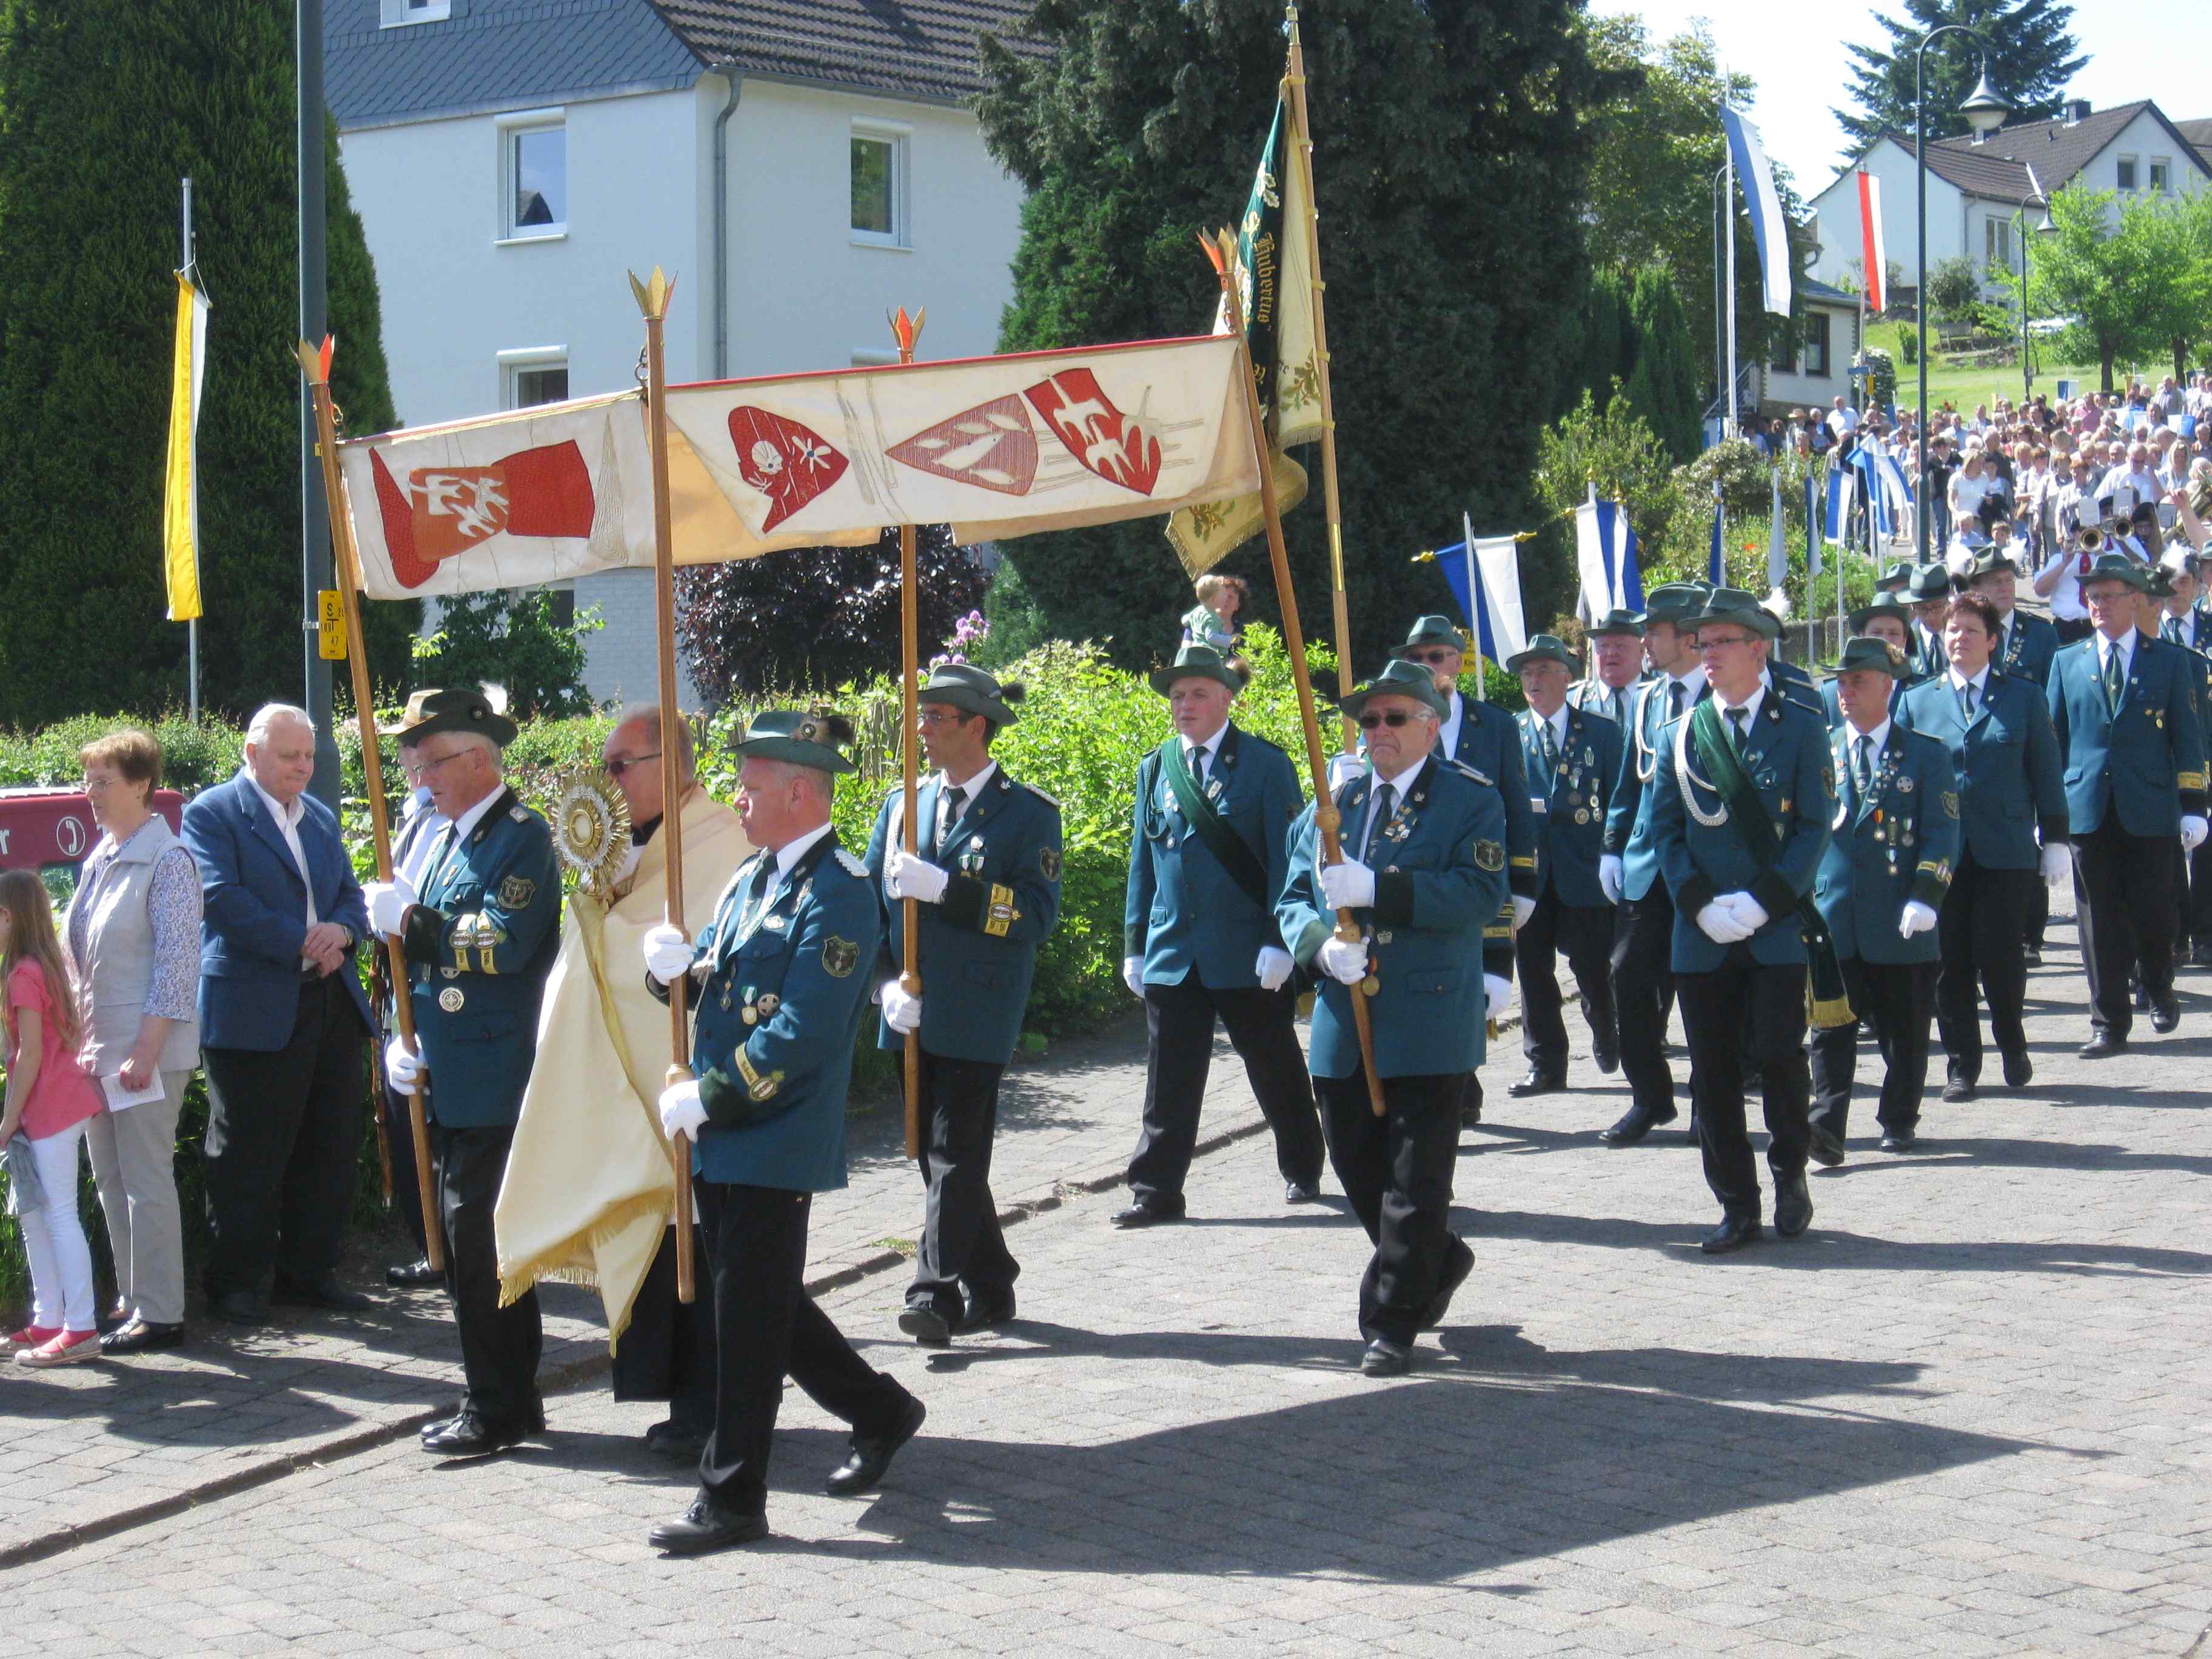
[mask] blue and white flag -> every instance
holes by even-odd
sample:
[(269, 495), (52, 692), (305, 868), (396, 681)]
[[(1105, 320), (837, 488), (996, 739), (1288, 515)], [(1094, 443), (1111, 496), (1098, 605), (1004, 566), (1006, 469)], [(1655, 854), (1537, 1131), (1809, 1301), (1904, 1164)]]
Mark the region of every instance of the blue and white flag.
[(1518, 572), (1516, 538), (1510, 535), (1478, 540), (1472, 536), (1471, 521), (1463, 516), (1463, 543), (1436, 550), (1435, 556), (1475, 638), (1480, 654), (1498, 664), (1526, 649), (1527, 635)]
[(1579, 583), (1577, 613), (1586, 621), (1599, 619), (1613, 608), (1643, 610), (1645, 599), (1640, 573), (1638, 547), (1624, 504), (1597, 500), (1594, 495), (1577, 509), (1577, 564)]
[(1768, 313), (1784, 317), (1790, 315), (1792, 305), (1792, 271), (1787, 228), (1768, 161), (1762, 149), (1757, 127), (1723, 102), (1721, 114), (1734, 164), (1742, 186), (1762, 270), (1764, 304)]
[(1714, 510), (1710, 540), (1706, 579), (1709, 585), (1716, 588), (1727, 586), (1724, 546), (1726, 521), (1724, 502), (1719, 483), (1717, 480), (1714, 488)]
[(1820, 527), (1820, 514), (1817, 477), (1808, 469), (1803, 481), (1807, 547), (1807, 564), (1809, 577), (1818, 577), (1823, 571), (1822, 538)]
[(1850, 465), (1831, 464), (1827, 472), (1826, 511), (1824, 533), (1829, 544), (1848, 545), (1850, 514), (1857, 482), (1857, 473)]
[(1784, 510), (1778, 468), (1770, 472), (1771, 506), (1767, 580), (1771, 589), (1781, 589), (1787, 575), (1788, 551)]
[(1625, 502), (1615, 504), (1611, 545), (1610, 570), (1613, 597), (1612, 607), (1639, 611), (1645, 608), (1645, 598), (1640, 574), (1639, 549)]

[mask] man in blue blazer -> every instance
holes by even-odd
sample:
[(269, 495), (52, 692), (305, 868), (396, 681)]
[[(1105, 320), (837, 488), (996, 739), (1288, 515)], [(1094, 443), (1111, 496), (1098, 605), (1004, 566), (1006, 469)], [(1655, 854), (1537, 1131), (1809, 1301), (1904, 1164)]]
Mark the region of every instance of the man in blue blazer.
[[(2020, 566), (2009, 544), (2001, 540), (1983, 551), (1966, 576), (1967, 589), (1990, 600), (1998, 615), (1998, 633), (1990, 660), (1991, 671), (2010, 679), (2026, 680), (2039, 689), (2047, 684), (2051, 665), (2062, 643), (2056, 626), (2048, 618), (2016, 610), (2014, 600)], [(2040, 965), (2049, 914), (2049, 889), (2045, 883), (2027, 884), (2024, 963)], [(1930, 676), (1941, 676), (1941, 664), (1929, 670)], [(1939, 1025), (1942, 1019), (1942, 993), (1939, 988)]]
[(204, 791), (184, 809), (181, 835), (201, 874), (204, 893), (199, 1022), (210, 1098), (204, 1170), (211, 1236), (205, 1276), (210, 1313), (237, 1324), (262, 1322), (270, 1280), (279, 1303), (356, 1311), (372, 1304), (336, 1280), (360, 1143), (369, 1008), (356, 964), (356, 948), (369, 932), (362, 894), (331, 810), (306, 793), (314, 769), (315, 726), (303, 709), (272, 703), (253, 715), (244, 745), (245, 767), (228, 782)]
[(1885, 641), (1863, 638), (1848, 642), (1836, 677), (1846, 724), (1832, 735), (1838, 799), (1830, 842), (1815, 875), (1814, 900), (1830, 933), (1856, 1018), (1814, 1030), (1809, 1047), (1814, 1104), (1810, 1114), (1811, 1156), (1831, 1167), (1844, 1160), (1861, 1023), (1871, 1018), (1885, 1067), (1878, 1115), (1884, 1151), (1902, 1151), (1914, 1142), (1923, 1092), (1938, 967), (1937, 921), (1959, 854), (1960, 797), (1946, 745), (1893, 720), (1890, 705), (1894, 683), (1907, 672), (1902, 653)]
[(2146, 567), (2123, 553), (2099, 556), (2081, 585), (2094, 631), (2057, 654), (2046, 694), (2063, 763), (2078, 919), (2093, 1006), (2091, 1041), (2079, 1051), (2083, 1058), (2101, 1058), (2124, 1050), (2131, 1024), (2130, 967), (2139, 960), (2154, 1031), (2171, 1032), (2179, 1023), (2172, 978), (2177, 907), (2174, 841), (2189, 852), (2205, 840), (2206, 757), (2192, 680), (2198, 671), (2186, 649), (2139, 633), (2137, 596), (2148, 586)]
[(1522, 1048), (1530, 1069), (1508, 1092), (1523, 1097), (1565, 1089), (1568, 1041), (1555, 971), (1556, 956), (1564, 950), (1575, 975), (1581, 1009), (1590, 1030), (1594, 1059), (1600, 1071), (1610, 1075), (1619, 1065), (1609, 963), (1614, 911), (1600, 884), (1598, 869), (1611, 793), (1620, 770), (1620, 729), (1601, 714), (1566, 706), (1566, 692), (1577, 665), (1559, 638), (1540, 633), (1504, 665), (1520, 676), (1528, 705), (1518, 721), (1531, 805), (1539, 823), (1540, 893), (1534, 910), (1516, 939), (1523, 1011)]
[[(2193, 651), (2212, 662), (2212, 609), (2206, 605), (2199, 574), (2200, 561), (2183, 535), (2176, 534), (2160, 559), (2169, 584), (2159, 629), (2160, 638)], [(2193, 966), (2212, 966), (2212, 842), (2200, 845), (2188, 855), (2187, 885), (2184, 928), (2176, 949), (2187, 945)]]
[(1217, 1018), (1225, 1027), (1273, 1133), (1287, 1203), (1315, 1200), (1325, 1150), (1297, 1031), (1293, 969), (1273, 910), (1285, 882), (1287, 830), (1304, 802), (1292, 762), (1280, 747), (1235, 725), (1231, 714), (1243, 680), (1214, 647), (1187, 644), (1150, 682), (1168, 702), (1175, 731), (1137, 766), (1129, 866), (1125, 890), (1123, 980), (1147, 1008), (1148, 1069), (1139, 1138), (1127, 1170), (1132, 1201), (1111, 1218), (1125, 1229), (1183, 1218), (1184, 1183), (1194, 1152)]

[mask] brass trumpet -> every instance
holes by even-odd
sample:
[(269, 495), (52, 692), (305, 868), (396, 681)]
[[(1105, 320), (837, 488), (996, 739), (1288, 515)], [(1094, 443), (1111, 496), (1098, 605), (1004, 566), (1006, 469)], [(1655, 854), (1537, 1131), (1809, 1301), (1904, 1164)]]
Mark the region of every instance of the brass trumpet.
[(2076, 550), (2084, 555), (2093, 556), (2105, 550), (2107, 538), (2103, 530), (2094, 525), (2081, 526), (2077, 532)]

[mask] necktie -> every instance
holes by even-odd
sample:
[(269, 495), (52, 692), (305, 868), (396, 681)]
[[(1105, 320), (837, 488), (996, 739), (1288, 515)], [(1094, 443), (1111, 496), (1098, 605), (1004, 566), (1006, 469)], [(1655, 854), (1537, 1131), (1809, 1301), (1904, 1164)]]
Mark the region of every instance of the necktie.
[(947, 789), (942, 797), (933, 855), (941, 854), (951, 829), (963, 809), (965, 796), (964, 788), (955, 787)]
[(2121, 654), (2116, 643), (2107, 641), (2105, 647), (2105, 661), (2103, 678), (2109, 707), (2115, 712), (2121, 696), (2123, 680)]
[(1625, 719), (1625, 691), (1620, 688), (1614, 688), (1609, 694), (1609, 716), (1618, 724), (1623, 723)]
[(1684, 706), (1685, 687), (1680, 680), (1671, 680), (1668, 690), (1668, 718), (1670, 721), (1680, 718)]
[(1196, 787), (1202, 792), (1205, 787), (1206, 751), (1203, 746), (1194, 743), (1187, 745), (1186, 757), (1188, 769)]
[(1376, 791), (1368, 822), (1367, 833), (1363, 844), (1362, 862), (1371, 861), (1368, 856), (1373, 842), (1380, 830), (1389, 823), (1395, 811), (1395, 794), (1394, 787), (1385, 782)]
[(1735, 706), (1726, 709), (1726, 717), (1729, 725), (1731, 739), (1734, 748), (1739, 755), (1744, 750), (1746, 738), (1746, 722), (1748, 717), (1747, 708)]
[(745, 898), (739, 909), (738, 922), (734, 937), (742, 938), (750, 933), (758, 919), (764, 904), (771, 880), (779, 872), (778, 861), (772, 854), (763, 859), (760, 867), (750, 879)]
[(1558, 750), (1553, 724), (1551, 719), (1540, 716), (1540, 732), (1545, 759), (1547, 791), (1549, 775), (1556, 767), (1558, 760)]
[(1863, 732), (1856, 739), (1856, 757), (1854, 770), (1854, 781), (1856, 791), (1863, 799), (1868, 792), (1872, 774), (1871, 750), (1871, 738)]
[(1975, 699), (1975, 687), (1970, 681), (1960, 687), (1960, 695), (1963, 717), (1970, 724), (1973, 717)]

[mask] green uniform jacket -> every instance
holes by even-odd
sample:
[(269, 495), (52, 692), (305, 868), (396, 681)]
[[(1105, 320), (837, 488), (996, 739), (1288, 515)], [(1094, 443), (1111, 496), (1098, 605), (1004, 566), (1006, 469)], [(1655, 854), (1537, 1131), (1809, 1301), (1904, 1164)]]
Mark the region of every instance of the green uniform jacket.
[[(1828, 731), (1834, 732), (1842, 730), (1846, 723), (1840, 707), (1838, 679), (1832, 677), (1821, 684), (1820, 695)], [(1905, 695), (1912, 686), (1921, 683), (1917, 677), (1897, 678), (1893, 684), (1887, 710), (1893, 720), (1899, 718)]]
[[(2056, 628), (2048, 618), (2014, 609), (2008, 617), (2004, 648), (1994, 657), (1990, 666), (2008, 677), (2030, 680), (2039, 687), (2046, 684), (2052, 663), (2061, 645)], [(1936, 671), (1939, 674), (1948, 664), (1938, 664)]]
[(1853, 781), (1850, 758), (1858, 734), (1848, 727), (1832, 735), (1838, 799), (1831, 840), (1820, 862), (1814, 889), (1815, 902), (1830, 931), (1838, 957), (1881, 964), (1933, 963), (1940, 958), (1938, 934), (1933, 927), (1906, 940), (1898, 930), (1904, 905), (1913, 899), (1940, 910), (1958, 861), (1960, 835), (1960, 802), (1957, 779), (1946, 745), (1893, 720), (1874, 764), (1873, 786), (1862, 794)]
[(2183, 647), (2138, 635), (2117, 710), (2108, 702), (2100, 674), (2101, 635), (2093, 634), (2058, 652), (2046, 691), (2048, 710), (2061, 752), (2071, 835), (2077, 839), (2095, 831), (2112, 811), (2126, 833), (2142, 838), (2176, 836), (2181, 815), (2204, 812), (2206, 763), (2203, 729), (2197, 709), (2197, 657)]
[(1547, 766), (1537, 715), (1526, 710), (1518, 718), (1524, 761), (1530, 781), (1530, 803), (1540, 827), (1539, 859), (1540, 878), (1563, 904), (1583, 908), (1608, 906), (1597, 872), (1611, 793), (1620, 773), (1621, 741), (1620, 729), (1602, 714), (1568, 709), (1566, 739), (1556, 762)]
[(459, 1129), (511, 1125), (516, 1121), (535, 1053), (537, 1024), (544, 986), (559, 950), (562, 890), (550, 832), (545, 820), (505, 788), (459, 845), (447, 828), (429, 858), (417, 904), (407, 909), (401, 926), (404, 957), (410, 966), (415, 1029), (429, 1074), (428, 1108), (439, 1124)]
[[(1610, 798), (1602, 850), (1623, 860), (1622, 897), (1629, 902), (1642, 901), (1662, 878), (1657, 847), (1652, 837), (1651, 807), (1654, 781), (1665, 782), (1662, 769), (1667, 760), (1660, 747), (1668, 720), (1669, 676), (1659, 676), (1648, 682), (1641, 690), (1622, 748), (1620, 765)], [(1686, 707), (1692, 708), (1711, 691), (1701, 676)]]
[(1958, 696), (1947, 675), (1911, 688), (1899, 717), (1912, 728), (1944, 744), (1960, 782), (1962, 847), (1982, 868), (2013, 870), (2034, 869), (2039, 864), (2038, 830), (2044, 847), (2065, 845), (2070, 836), (2060, 757), (2043, 689), (2029, 680), (2014, 678), (1990, 670), (1971, 726), (1961, 716)]
[(1510, 895), (1533, 900), (1541, 893), (1536, 817), (1531, 808), (1515, 716), (1496, 705), (1461, 696), (1462, 720), (1451, 759), (1476, 774), (1480, 782), (1497, 788), (1504, 816), (1510, 898), (1485, 928), (1485, 971), (1504, 980), (1512, 978), (1515, 961)]

